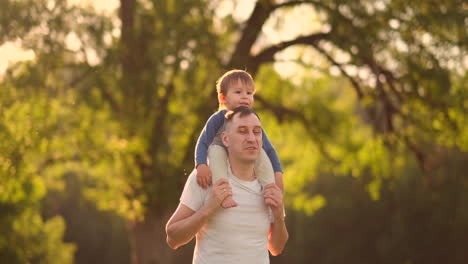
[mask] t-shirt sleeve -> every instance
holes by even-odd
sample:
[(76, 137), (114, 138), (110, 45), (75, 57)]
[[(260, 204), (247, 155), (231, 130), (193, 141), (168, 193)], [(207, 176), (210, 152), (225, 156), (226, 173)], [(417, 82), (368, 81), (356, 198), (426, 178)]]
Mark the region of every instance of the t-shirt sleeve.
[(191, 209), (195, 211), (198, 211), (203, 205), (205, 201), (205, 199), (209, 189), (206, 190), (201, 188), (197, 183), (196, 180), (196, 170), (193, 170), (191, 174), (189, 176), (185, 185), (184, 189), (180, 198), (180, 202), (185, 205)]

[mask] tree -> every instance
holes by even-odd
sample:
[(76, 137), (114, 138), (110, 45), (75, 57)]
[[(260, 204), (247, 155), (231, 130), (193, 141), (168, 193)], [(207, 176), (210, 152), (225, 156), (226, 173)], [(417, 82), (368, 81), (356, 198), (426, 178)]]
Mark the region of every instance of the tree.
[(40, 100), (24, 102), (19, 96), (14, 96), (11, 88), (7, 85), (1, 85), (0, 120), (0, 246), (0, 262), (5, 263), (73, 263), (73, 253), (75, 249), (74, 245), (62, 242), (65, 226), (63, 219), (59, 215), (46, 221), (42, 220), (39, 204), (45, 193), (45, 181), (35, 173), (37, 169), (37, 159), (41, 156), (44, 142), (42, 138), (50, 129), (49, 124), (42, 123), (49, 110), (45, 100)]
[[(245, 68), (258, 79), (271, 85), (271, 91), (257, 95), (257, 108), (288, 125), (294, 125), (312, 141), (311, 148), (317, 148), (323, 170), (338, 169), (363, 175), (363, 170), (385, 164), (385, 150), (403, 146), (412, 152), (422, 170), (428, 187), (433, 188), (432, 172), (441, 166), (445, 150), (467, 150), (468, 146), (464, 124), (466, 93), (464, 63), (466, 55), (466, 30), (463, 12), (456, 1), (440, 1), (435, 5), (426, 1), (414, 1), (409, 4), (404, 1), (257, 1), (247, 19), (239, 22), (232, 14), (217, 16), (217, 7), (224, 1), (149, 1), (121, 0), (118, 19), (98, 14), (91, 9), (69, 6), (63, 1), (22, 1), (6, 1), (8, 12), (1, 13), (3, 41), (21, 38), (25, 47), (35, 48), (36, 60), (19, 73), (12, 68), (7, 78), (15, 83), (14, 87), (33, 92), (44, 91), (51, 97), (61, 97), (68, 93), (89, 111), (88, 124), (102, 124), (102, 131), (128, 143), (115, 158), (120, 161), (113, 171), (122, 184), (117, 188), (111, 184), (97, 187), (91, 196), (101, 208), (117, 210), (128, 219), (129, 233), (133, 263), (169, 262), (174, 255), (165, 245), (164, 225), (176, 202), (187, 172), (192, 169), (194, 144), (205, 120), (217, 107), (213, 84), (225, 69)], [(282, 53), (297, 47), (299, 54), (290, 60), (304, 69), (338, 73), (334, 85), (341, 85), (337, 91), (347, 95), (351, 89), (358, 103), (352, 111), (374, 129), (364, 134), (377, 139), (364, 144), (352, 142), (339, 149), (334, 141), (342, 127), (351, 124), (343, 121), (348, 115), (342, 115), (323, 104), (317, 104), (312, 90), (295, 98), (274, 96), (286, 84), (294, 91), (301, 88), (277, 75), (268, 65), (280, 60)], [(310, 10), (310, 22), (319, 21), (318, 30), (273, 43), (267, 42), (262, 32), (268, 24), (276, 22), (281, 28), (281, 18), (298, 8)], [(383, 158), (374, 166), (375, 161), (361, 156), (359, 170), (352, 170), (350, 156), (358, 150), (365, 154), (370, 148), (380, 150)], [(85, 168), (94, 179), (105, 178), (106, 172), (95, 172), (99, 158), (77, 148), (77, 153), (95, 162)], [(110, 190), (103, 193), (117, 195), (117, 201), (126, 205), (122, 210), (114, 203), (104, 202), (111, 196), (99, 195), (104, 190)], [(91, 137), (84, 137), (82, 142), (87, 146), (86, 150), (100, 150)], [(103, 168), (112, 168), (111, 158)], [(440, 155), (426, 155), (435, 150)], [(340, 121), (341, 126), (334, 126), (334, 121)], [(78, 44), (70, 49), (70, 42)], [(19, 27), (6, 27), (12, 23)]]

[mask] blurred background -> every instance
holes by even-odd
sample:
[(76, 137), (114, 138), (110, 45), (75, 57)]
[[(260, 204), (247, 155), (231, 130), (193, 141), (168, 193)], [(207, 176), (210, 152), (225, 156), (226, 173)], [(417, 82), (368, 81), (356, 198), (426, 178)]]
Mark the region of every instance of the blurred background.
[(282, 255), (271, 258), (271, 263), (306, 263), (327, 264), (352, 263), (415, 264), (466, 263), (468, 256), (468, 81), (468, 4), (457, 0), (283, 0), (93, 0), (0, 0), (0, 263), (88, 264), (97, 263), (130, 264), (191, 263), (193, 242), (175, 251), (166, 246), (164, 225), (175, 209), (186, 178), (194, 166), (194, 146), (207, 118), (217, 110), (215, 82), (225, 71), (235, 68), (245, 69), (254, 76), (257, 90), (255, 106), (283, 164), (289, 241)]

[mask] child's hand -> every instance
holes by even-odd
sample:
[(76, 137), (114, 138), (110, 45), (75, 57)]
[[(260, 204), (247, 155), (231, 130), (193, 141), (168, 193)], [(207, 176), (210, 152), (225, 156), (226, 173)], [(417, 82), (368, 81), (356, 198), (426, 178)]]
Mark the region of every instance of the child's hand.
[(276, 185), (280, 188), (282, 192), (284, 192), (283, 177), (283, 173), (281, 172), (275, 172), (275, 181)]
[(197, 182), (203, 189), (205, 189), (210, 185), (212, 184), (212, 176), (210, 168), (205, 164), (199, 164), (196, 169), (197, 171), (197, 176), (196, 174)]

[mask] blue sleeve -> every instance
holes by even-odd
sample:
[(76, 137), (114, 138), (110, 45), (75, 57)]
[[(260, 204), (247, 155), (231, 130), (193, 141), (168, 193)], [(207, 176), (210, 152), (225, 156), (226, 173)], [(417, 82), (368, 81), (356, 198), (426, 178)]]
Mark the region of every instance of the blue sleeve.
[(195, 149), (195, 168), (200, 164), (207, 164), (207, 154), (208, 148), (212, 142), (218, 130), (223, 126), (226, 112), (226, 110), (222, 110), (215, 113), (209, 118), (198, 139)]
[(263, 147), (272, 164), (273, 168), (275, 172), (283, 172), (281, 164), (278, 156), (273, 146), (269, 140), (264, 130), (262, 128), (262, 133)]

